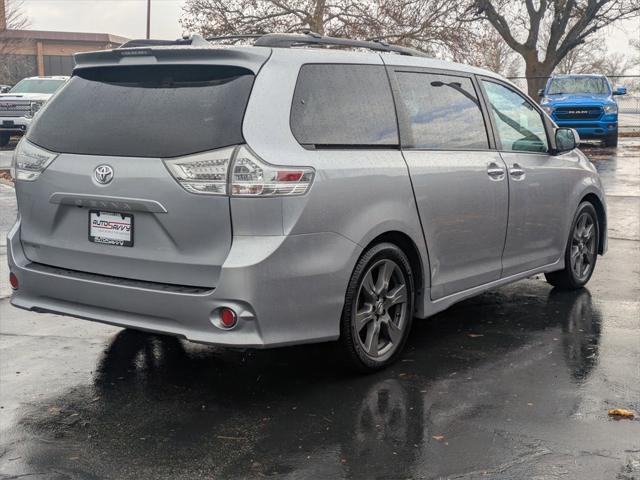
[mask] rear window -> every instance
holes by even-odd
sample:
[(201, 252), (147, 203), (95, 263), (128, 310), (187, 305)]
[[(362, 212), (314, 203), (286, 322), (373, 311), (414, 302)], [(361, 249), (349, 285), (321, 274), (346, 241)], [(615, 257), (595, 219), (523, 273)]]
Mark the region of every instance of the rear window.
[(371, 65), (312, 64), (301, 67), (294, 95), (291, 116), (291, 129), (298, 142), (304, 145), (319, 147), (344, 147), (397, 146), (399, 142), (394, 106), (387, 75), (384, 67)]
[(80, 70), (43, 110), (29, 129), (28, 140), (54, 152), (97, 155), (156, 157), (175, 157), (223, 147), (242, 142), (242, 120), (254, 79), (252, 72), (238, 67), (187, 65), (156, 65), (152, 66), (109, 67)]

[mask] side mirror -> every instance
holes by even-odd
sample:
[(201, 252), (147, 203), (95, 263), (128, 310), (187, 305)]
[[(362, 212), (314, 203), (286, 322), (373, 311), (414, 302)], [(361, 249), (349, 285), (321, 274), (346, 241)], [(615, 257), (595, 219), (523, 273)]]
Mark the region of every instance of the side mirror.
[(544, 89), (539, 89), (538, 92), (538, 96), (540, 97), (544, 97)]
[(626, 87), (618, 87), (613, 91), (613, 95), (623, 95), (627, 94), (627, 90)]
[(580, 139), (579, 135), (575, 129), (569, 128), (565, 128), (561, 127), (556, 129), (555, 133), (556, 153), (561, 153), (569, 151), (574, 149), (578, 147), (580, 143)]

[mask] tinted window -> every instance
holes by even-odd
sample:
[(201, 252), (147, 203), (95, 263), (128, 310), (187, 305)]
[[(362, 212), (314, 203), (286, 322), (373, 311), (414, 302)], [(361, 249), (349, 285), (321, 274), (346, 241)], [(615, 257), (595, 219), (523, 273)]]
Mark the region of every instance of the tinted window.
[(548, 144), (544, 124), (540, 113), (523, 97), (514, 91), (501, 85), (492, 82), (482, 81), (488, 97), (490, 107), (502, 146), (502, 150), (544, 152), (548, 151)]
[(320, 146), (399, 145), (394, 106), (387, 75), (384, 67), (368, 65), (334, 65), (314, 64), (303, 66), (300, 71), (293, 100), (291, 119), (291, 129), (299, 143)]
[(218, 148), (242, 142), (242, 120), (254, 78), (252, 73), (244, 69), (233, 67), (187, 65), (154, 65), (156, 66), (116, 67), (81, 70), (40, 113), (29, 130), (28, 137), (30, 141), (55, 152), (102, 155), (157, 157), (174, 157)]
[(397, 72), (397, 76), (403, 109), (408, 118), (411, 138), (407, 139), (407, 147), (434, 149), (488, 149), (488, 138), (482, 114), (474, 87), (469, 78), (421, 73)]

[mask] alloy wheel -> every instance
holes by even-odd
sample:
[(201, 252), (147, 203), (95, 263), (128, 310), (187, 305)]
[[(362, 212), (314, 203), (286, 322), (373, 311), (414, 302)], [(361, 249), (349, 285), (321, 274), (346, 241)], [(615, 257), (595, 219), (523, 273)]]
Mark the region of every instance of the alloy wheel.
[(582, 280), (590, 274), (596, 259), (596, 231), (595, 220), (589, 212), (582, 212), (575, 225), (572, 237), (570, 257), (571, 267), (578, 280)]
[(369, 267), (361, 281), (356, 300), (355, 317), (353, 323), (355, 336), (365, 354), (370, 358), (376, 360), (382, 360), (391, 356), (402, 342), (404, 331), (407, 325), (407, 307), (408, 303), (406, 279), (397, 263), (389, 259), (382, 259)]

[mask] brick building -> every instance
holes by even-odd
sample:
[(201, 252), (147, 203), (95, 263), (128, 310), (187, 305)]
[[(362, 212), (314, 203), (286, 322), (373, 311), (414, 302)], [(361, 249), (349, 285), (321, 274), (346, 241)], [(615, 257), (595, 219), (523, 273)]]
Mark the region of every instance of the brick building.
[(72, 54), (79, 52), (115, 48), (128, 40), (126, 38), (110, 34), (98, 33), (64, 32), (27, 30), (6, 30), (4, 0), (0, 0), (0, 84), (13, 84), (25, 77), (39, 75), (67, 75), (71, 73), (74, 64)]

